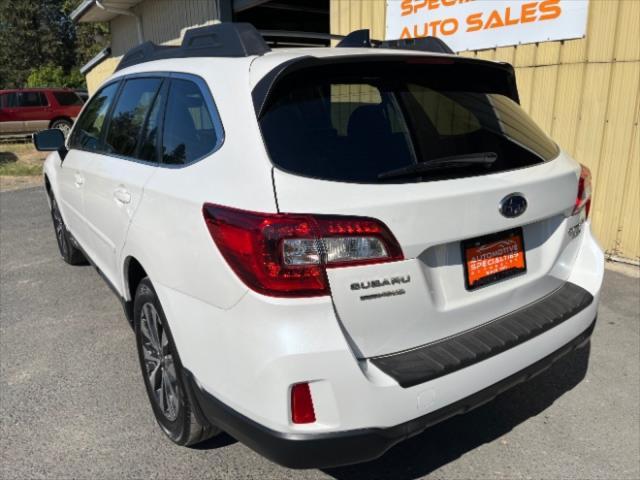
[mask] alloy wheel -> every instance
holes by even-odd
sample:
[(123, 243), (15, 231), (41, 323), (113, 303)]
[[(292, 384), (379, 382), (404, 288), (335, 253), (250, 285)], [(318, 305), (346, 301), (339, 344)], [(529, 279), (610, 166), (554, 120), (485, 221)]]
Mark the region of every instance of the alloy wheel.
[(140, 322), (140, 328), (145, 372), (152, 392), (157, 405), (168, 420), (173, 421), (178, 417), (180, 405), (179, 400), (179, 388), (173, 354), (170, 349), (167, 334), (157, 310), (153, 303), (147, 301), (142, 307)]
[(71, 126), (69, 124), (65, 123), (59, 123), (54, 127), (62, 131), (63, 134), (65, 138), (68, 136), (71, 130)]

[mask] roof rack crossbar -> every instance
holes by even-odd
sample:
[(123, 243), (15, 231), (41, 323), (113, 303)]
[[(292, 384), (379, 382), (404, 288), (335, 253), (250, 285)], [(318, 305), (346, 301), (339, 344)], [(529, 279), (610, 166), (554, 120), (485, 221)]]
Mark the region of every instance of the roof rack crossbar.
[(448, 54), (456, 54), (444, 41), (439, 38), (431, 36), (425, 37), (404, 39), (388, 40), (382, 41), (378, 44), (378, 48), (399, 49), (405, 49)]
[(186, 30), (181, 46), (163, 46), (157, 45), (152, 42), (146, 42), (126, 52), (115, 71), (137, 64), (154, 60), (173, 58), (200, 57), (212, 56), (219, 57), (245, 57), (255, 55), (261, 55), (271, 50), (264, 39), (252, 25), (247, 23), (233, 23), (229, 22)]
[(327, 41), (334, 40), (341, 40), (345, 38), (345, 36), (341, 35), (332, 34), (316, 32), (295, 31), (281, 30), (261, 30), (257, 32), (264, 38), (291, 38), (303, 40), (323, 40)]

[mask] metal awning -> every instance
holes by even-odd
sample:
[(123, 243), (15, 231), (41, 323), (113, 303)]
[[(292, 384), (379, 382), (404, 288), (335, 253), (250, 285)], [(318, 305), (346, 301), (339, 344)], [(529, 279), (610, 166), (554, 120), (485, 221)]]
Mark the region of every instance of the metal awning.
[[(99, 3), (103, 5), (105, 9), (100, 8), (96, 0), (85, 0), (71, 13), (70, 17), (73, 22), (108, 22), (120, 14), (113, 11), (121, 11), (130, 9), (144, 0), (99, 0)], [(268, 2), (270, 0), (226, 0), (233, 5), (233, 10), (237, 12), (246, 10)]]
[(144, 0), (101, 0), (100, 3), (107, 9), (103, 9), (98, 6), (96, 0), (85, 0), (71, 13), (70, 17), (73, 22), (107, 22), (119, 15), (112, 10), (129, 10)]

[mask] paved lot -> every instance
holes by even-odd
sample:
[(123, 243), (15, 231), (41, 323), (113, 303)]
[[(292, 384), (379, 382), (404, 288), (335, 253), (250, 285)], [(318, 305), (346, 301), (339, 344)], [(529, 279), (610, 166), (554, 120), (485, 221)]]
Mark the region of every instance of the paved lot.
[(467, 415), (456, 417), (392, 449), (382, 460), (342, 469), (295, 471), (276, 466), (224, 434), (195, 450), (172, 446), (156, 427), (138, 370), (133, 336), (115, 297), (91, 267), (69, 267), (59, 259), (43, 193), (39, 188), (0, 194), (0, 479), (20, 478), (321, 478), (352, 479), (387, 478), (411, 479), (424, 477), (441, 479), (482, 478), (587, 478), (640, 479), (640, 285), (638, 279), (608, 270), (598, 323), (591, 346), (569, 356), (542, 375)]

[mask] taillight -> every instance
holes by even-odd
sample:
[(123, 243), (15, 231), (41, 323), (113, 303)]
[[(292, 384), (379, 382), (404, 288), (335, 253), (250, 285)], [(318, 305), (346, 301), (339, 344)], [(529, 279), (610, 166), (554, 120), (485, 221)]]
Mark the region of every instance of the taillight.
[(291, 393), (291, 410), (292, 422), (296, 424), (301, 424), (312, 423), (316, 421), (315, 413), (309, 385), (308, 383), (300, 383), (292, 386)]
[(588, 218), (590, 210), (592, 193), (591, 177), (591, 173), (589, 169), (583, 165), (581, 165), (581, 169), (575, 206), (572, 214), (575, 215), (579, 213), (584, 207), (585, 211), (585, 218)]
[(359, 217), (298, 214), (271, 214), (252, 212), (206, 203), (203, 207), (203, 214), (210, 233), (215, 243), (229, 265), (245, 284), (254, 290), (267, 295), (285, 297), (320, 296), (330, 294), (325, 269), (329, 268), (394, 261), (403, 259), (402, 251), (396, 239), (384, 224), (374, 219)]

